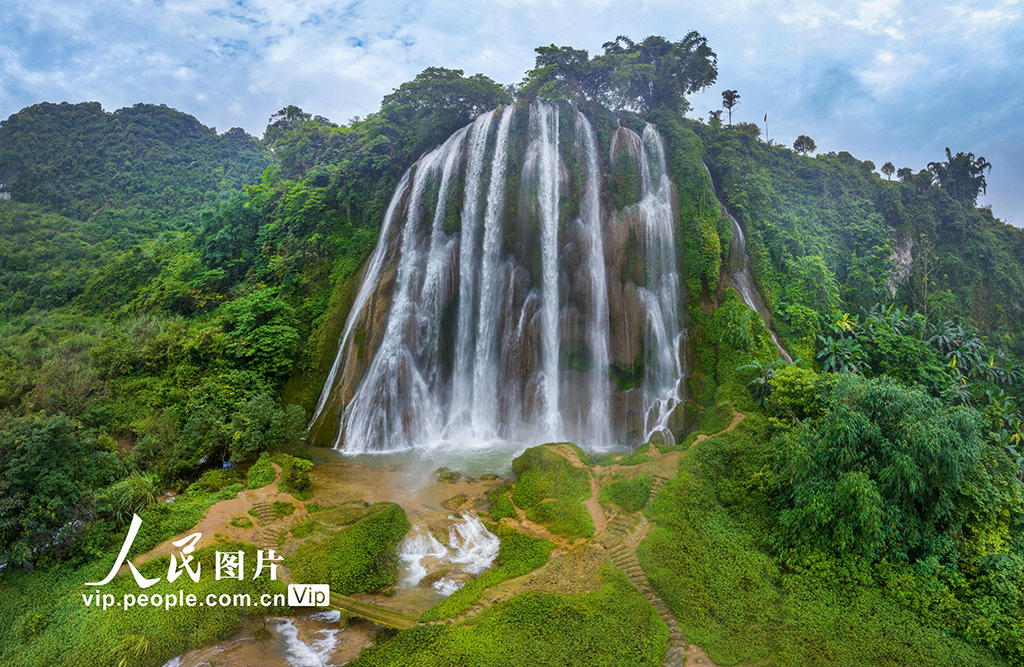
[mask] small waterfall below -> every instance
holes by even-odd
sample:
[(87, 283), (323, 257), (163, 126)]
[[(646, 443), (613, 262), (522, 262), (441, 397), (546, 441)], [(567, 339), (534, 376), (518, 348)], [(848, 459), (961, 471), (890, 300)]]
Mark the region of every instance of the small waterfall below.
[[(730, 280), (745, 304), (760, 315), (769, 331), (781, 357), (791, 364), (793, 360), (782, 346), (771, 327), (771, 318), (766, 305), (754, 286), (746, 240), (743, 230), (738, 221), (728, 210), (724, 204), (719, 200), (720, 214), (730, 219), (732, 228), (729, 253), (730, 267), (735, 267), (730, 274)], [(717, 190), (708, 168), (702, 161), (702, 165), (709, 178), (713, 192), (717, 199)]]
[(488, 530), (478, 518), (465, 512), (450, 526), (447, 546), (443, 544), (429, 531), (416, 526), (404, 540), (399, 550), (399, 557), (404, 569), (398, 585), (400, 589), (408, 589), (418, 586), (429, 575), (435, 575), (430, 587), (439, 594), (446, 597), (463, 585), (468, 578), (475, 577), (490, 568), (498, 554), (500, 546), (500, 539)]
[[(339, 340), (339, 348), (311, 424), (311, 441), (353, 454), (401, 450), (413, 447), (476, 448), (571, 440), (592, 451), (644, 441), (659, 433), (674, 443), (672, 415), (687, 396), (686, 334), (675, 237), (678, 214), (661, 136), (652, 124), (639, 134), (624, 127), (611, 128), (607, 157), (602, 157), (597, 128), (579, 111), (540, 100), (487, 112), (424, 156), (401, 178)], [(629, 194), (612, 198), (610, 190)]]

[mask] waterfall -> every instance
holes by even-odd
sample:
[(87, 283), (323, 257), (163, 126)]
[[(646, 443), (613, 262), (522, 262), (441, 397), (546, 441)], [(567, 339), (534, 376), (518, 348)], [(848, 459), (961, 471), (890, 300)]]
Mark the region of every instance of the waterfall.
[(500, 276), (498, 272), (502, 234), (501, 222), (504, 205), (504, 191), (508, 144), (513, 109), (507, 106), (503, 111), (497, 134), (491, 168), (491, 175), (484, 217), (483, 241), (480, 279), (481, 285), (477, 324), (474, 328), (477, 335), (473, 361), (472, 395), (465, 399), (470, 402), (471, 437), (476, 440), (490, 440), (498, 437), (498, 404), (497, 395), (499, 380), (497, 369), (498, 314), (500, 309)]
[(684, 381), (680, 352), (683, 334), (679, 325), (679, 278), (676, 265), (674, 225), (670, 180), (667, 173), (663, 144), (659, 135), (652, 125), (646, 124), (642, 139), (641, 178), (642, 198), (638, 205), (645, 228), (644, 246), (646, 258), (647, 287), (637, 288), (646, 312), (645, 349), (653, 351), (646, 366), (643, 388), (646, 408), (644, 423), (645, 441), (660, 433), (668, 440), (667, 444), (675, 444), (668, 424), (669, 416), (681, 401)]
[[(661, 136), (651, 124), (639, 135), (624, 127), (613, 131), (608, 159), (601, 156), (597, 129), (583, 113), (539, 100), (484, 113), (420, 159), (401, 179), (382, 224), (380, 239), (364, 271), (310, 429), (313, 444), (331, 444), (353, 454), (423, 447), (482, 447), (531, 444), (571, 438), (588, 449), (603, 449), (664, 433), (663, 440), (673, 440), (670, 418), (686, 395), (685, 332), (675, 242), (676, 209)], [(616, 199), (602, 191), (606, 184), (634, 194)], [(639, 379), (618, 385), (623, 367)], [(612, 170), (604, 167), (618, 153), (628, 156)]]
[[(495, 111), (481, 115), (474, 123), (470, 135), (469, 163), (467, 168), (464, 205), (462, 211), (459, 263), (459, 294), (456, 349), (452, 385), (452, 403), (450, 424), (455, 427), (463, 427), (471, 418), (473, 390), (473, 360), (471, 352), (475, 330), (473, 326), (474, 306), (477, 302), (476, 291), (480, 279), (477, 240), (481, 219), (480, 203), (483, 184), (482, 177), (486, 144)], [(506, 131), (511, 114), (505, 113), (503, 120)]]
[(591, 286), (590, 307), (587, 311), (587, 334), (592, 357), (588, 381), (589, 391), (588, 422), (586, 432), (596, 439), (595, 446), (602, 447), (610, 440), (611, 430), (607, 369), (609, 365), (608, 287), (606, 274), (600, 199), (601, 173), (594, 131), (585, 116), (576, 112), (577, 143), (582, 144), (586, 167), (585, 185), (581, 205), (581, 216), (588, 240), (587, 265)]
[[(466, 133), (464, 128), (446, 141), (443, 146), (427, 155), (417, 164), (413, 180), (407, 220), (403, 229), (396, 284), (396, 290), (382, 344), (342, 418), (344, 427), (334, 444), (338, 446), (344, 437), (347, 452), (355, 453), (400, 449), (412, 442), (435, 438), (439, 417), (438, 396), (431, 389), (419, 363), (423, 330), (437, 314), (437, 294), (441, 287), (440, 272), (451, 268), (442, 266), (440, 257), (447, 253), (439, 247), (447, 244), (439, 216), (443, 215), (453, 169)], [(430, 227), (430, 243), (425, 238), (423, 201), (428, 184), (437, 180), (439, 175), (438, 200)], [(425, 258), (423, 250), (425, 244), (430, 248)]]
[(379, 240), (371, 257), (349, 316), (338, 345), (338, 351), (313, 414), (313, 422), (319, 417), (331, 393), (344, 353), (348, 348), (353, 329), (366, 304), (377, 285), (387, 247), (387, 243), (396, 215), (398, 204), (408, 185), (409, 169), (403, 175), (390, 202), (383, 222)]
[(543, 376), (543, 421), (552, 439), (560, 439), (561, 423), (559, 411), (559, 356), (560, 340), (559, 317), (559, 259), (558, 255), (559, 201), (559, 144), (558, 130), (559, 118), (557, 108), (536, 101), (531, 109), (531, 133), (535, 136), (528, 153), (536, 151), (537, 169), (539, 182), (538, 199), (541, 214), (542, 296), (542, 341), (541, 345)]

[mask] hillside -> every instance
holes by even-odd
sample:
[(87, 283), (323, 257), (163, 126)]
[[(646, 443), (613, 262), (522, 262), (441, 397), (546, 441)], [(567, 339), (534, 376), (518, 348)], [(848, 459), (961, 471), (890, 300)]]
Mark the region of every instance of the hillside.
[[(67, 600), (35, 594), (95, 580), (123, 542), (132, 513), (146, 516), (146, 550), (194, 526), (209, 506), (280, 476), (280, 491), (308, 501), (311, 487), (338, 489), (348, 483), (293, 453), (315, 414), (312, 442), (390, 455), (436, 427), (453, 450), (457, 427), (483, 423), (481, 434), (523, 446), (576, 438), (565, 461), (538, 454), (517, 460), (518, 482), (480, 496), (505, 545), (549, 530), (587, 554), (622, 505), (637, 525), (628, 578), (592, 559), (594, 590), (582, 596), (520, 590), (474, 619), (386, 634), (360, 664), (434, 664), (431, 650), (462, 657), (460, 642), (501, 636), (504, 623), (553, 628), (551, 656), (573, 652), (596, 637), (573, 630), (591, 614), (612, 625), (612, 596), (627, 591), (632, 621), (653, 639), (642, 646), (644, 664), (656, 660), (664, 629), (633, 586), (642, 576), (685, 634), (719, 664), (778, 665), (1024, 664), (1024, 232), (1001, 222), (952, 176), (958, 155), (892, 181), (846, 152), (813, 156), (759, 139), (756, 126), (687, 119), (687, 95), (716, 81), (715, 55), (695, 32), (684, 40), (610, 41), (602, 55), (544, 46), (523, 83), (507, 90), (484, 76), (431, 67), (384, 99), (379, 112), (343, 126), (291, 106), (272, 117), (261, 141), (236, 128), (222, 135), (174, 109), (144, 104), (107, 114), (97, 103), (35, 105), (0, 124), (0, 240), (0, 580), (0, 662), (41, 656), (74, 664), (58, 634)], [(104, 644), (124, 656), (144, 639), (166, 653), (206, 644), (238, 631), (240, 619), (225, 611), (210, 628), (179, 636), (171, 621), (103, 625)], [(406, 509), (396, 507), (379, 560), (392, 578)], [(387, 492), (406, 501), (409, 488), (397, 458)], [(501, 578), (492, 573), (464, 589), (478, 595)], [(629, 459), (585, 457), (585, 452), (616, 447)], [(183, 493), (171, 506), (155, 501), (168, 489)], [(75, 628), (93, 628), (77, 608)], [(460, 478), (444, 467), (439, 485)]]

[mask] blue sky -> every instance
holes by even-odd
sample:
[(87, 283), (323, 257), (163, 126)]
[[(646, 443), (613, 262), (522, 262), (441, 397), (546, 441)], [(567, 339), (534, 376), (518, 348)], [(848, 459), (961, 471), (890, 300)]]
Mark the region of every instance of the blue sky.
[(222, 132), (235, 125), (259, 136), (273, 112), (291, 103), (340, 123), (376, 110), (383, 96), (430, 65), (483, 73), (502, 83), (516, 82), (532, 67), (535, 47), (554, 43), (600, 52), (602, 43), (622, 34), (638, 40), (654, 33), (675, 40), (694, 29), (706, 36), (719, 58), (719, 82), (692, 100), (694, 118), (720, 107), (722, 89), (737, 89), (741, 96), (733, 121), (760, 121), (768, 114), (770, 138), (790, 145), (799, 133), (813, 137), (820, 151), (847, 150), (858, 158), (920, 169), (944, 156), (944, 147), (985, 157), (993, 166), (985, 202), (1004, 220), (1024, 227), (1024, 4), (1023, 0), (955, 1), (720, 0), (712, 4), (673, 0), (501, 0), (338, 3), (322, 0), (4, 0), (0, 13), (0, 119), (39, 101), (100, 101), (108, 111), (139, 102), (163, 103), (191, 114)]

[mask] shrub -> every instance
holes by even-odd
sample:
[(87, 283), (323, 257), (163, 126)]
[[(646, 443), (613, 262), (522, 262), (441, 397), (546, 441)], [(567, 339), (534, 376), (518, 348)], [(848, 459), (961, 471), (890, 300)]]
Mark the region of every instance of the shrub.
[(599, 501), (603, 503), (614, 503), (628, 512), (637, 512), (645, 506), (650, 495), (651, 479), (645, 475), (639, 475), (629, 480), (621, 475), (617, 475), (617, 479), (601, 488), (599, 495)]
[(296, 582), (318, 584), (329, 583), (332, 591), (345, 595), (357, 592), (379, 592), (394, 585), (398, 568), (397, 546), (411, 526), (402, 508), (392, 503), (377, 503), (375, 511), (359, 520), (355, 524), (331, 537), (315, 542), (303, 544), (294, 556), (286, 560)]
[(526, 515), (529, 520), (545, 524), (552, 532), (570, 537), (589, 537), (594, 534), (595, 528), (589, 512), (580, 502), (564, 498), (544, 501), (535, 505), (526, 511)]

